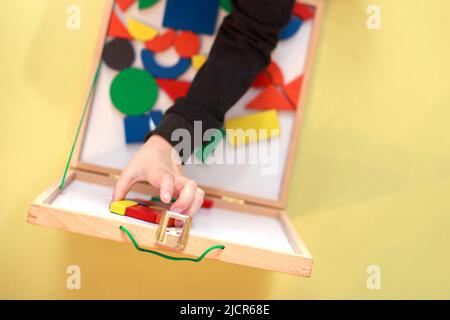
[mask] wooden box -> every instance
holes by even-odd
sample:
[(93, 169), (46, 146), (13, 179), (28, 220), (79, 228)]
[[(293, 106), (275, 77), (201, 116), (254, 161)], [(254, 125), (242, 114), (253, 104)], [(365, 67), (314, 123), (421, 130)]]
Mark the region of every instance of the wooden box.
[[(210, 252), (205, 258), (309, 277), (312, 269), (312, 256), (298, 235), (284, 211), (304, 107), (305, 98), (311, 74), (312, 63), (323, 12), (323, 2), (319, 0), (300, 0), (315, 10), (314, 18), (306, 21), (294, 36), (278, 46), (272, 57), (285, 72), (285, 78), (303, 75), (302, 86), (296, 112), (279, 112), (281, 132), (278, 154), (279, 169), (275, 175), (261, 175), (259, 165), (238, 164), (216, 165), (192, 165), (185, 168), (186, 174), (196, 180), (206, 192), (206, 196), (214, 201), (214, 208), (202, 210), (195, 215), (187, 244), (180, 254), (197, 257), (208, 247), (219, 244), (224, 245), (225, 249)], [(60, 180), (39, 195), (29, 208), (28, 222), (34, 224), (122, 242), (130, 243), (129, 238), (118, 228), (123, 225), (133, 234), (140, 246), (156, 250), (162, 250), (155, 243), (157, 225), (110, 213), (109, 208), (113, 187), (121, 170), (139, 146), (126, 145), (123, 136), (122, 115), (112, 106), (108, 93), (109, 83), (116, 72), (102, 65), (95, 92), (90, 101), (64, 187), (60, 189)], [(109, 0), (106, 6), (96, 53), (91, 74), (93, 79), (101, 58), (102, 49), (106, 40), (111, 13), (119, 9)], [(145, 198), (158, 193), (147, 184), (138, 182), (133, 188), (129, 197)], [(249, 112), (242, 107), (255, 95), (256, 89), (250, 89), (226, 117)], [(145, 21), (158, 21), (165, 2), (161, 1), (145, 12)], [(158, 100), (157, 107), (168, 108), (172, 102), (162, 95)], [(136, 6), (129, 9), (132, 16), (140, 15)], [(205, 42), (207, 46), (212, 43), (213, 37), (206, 37)], [(141, 48), (139, 44), (134, 44), (137, 51)], [(219, 20), (226, 14), (221, 11)], [(90, 85), (85, 93), (87, 100)], [(232, 147), (224, 145), (223, 150)], [(188, 73), (186, 77), (194, 77)]]

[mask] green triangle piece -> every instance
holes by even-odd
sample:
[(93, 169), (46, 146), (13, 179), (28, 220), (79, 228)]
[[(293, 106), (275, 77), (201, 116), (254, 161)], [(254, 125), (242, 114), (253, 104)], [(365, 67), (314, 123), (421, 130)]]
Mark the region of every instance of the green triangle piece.
[(145, 9), (150, 7), (157, 3), (160, 0), (139, 0), (139, 4), (138, 5), (139, 9)]
[(219, 143), (225, 136), (226, 132), (226, 128), (221, 128), (220, 131), (221, 135), (214, 135), (210, 138), (213, 140), (206, 144), (201, 147), (199, 147), (195, 153), (196, 158), (204, 163), (208, 157), (214, 150)]
[(231, 2), (230, 0), (220, 0), (220, 4), (221, 8), (227, 12), (228, 13), (230, 13), (232, 11), (232, 7)]

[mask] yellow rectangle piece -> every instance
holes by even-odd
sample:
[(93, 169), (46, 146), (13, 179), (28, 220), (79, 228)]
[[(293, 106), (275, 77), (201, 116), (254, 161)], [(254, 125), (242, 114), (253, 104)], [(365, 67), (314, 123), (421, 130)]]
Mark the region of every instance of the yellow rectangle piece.
[(228, 141), (231, 145), (236, 146), (264, 139), (276, 137), (280, 136), (280, 128), (277, 110), (273, 109), (266, 111), (259, 112), (249, 115), (228, 119), (225, 122), (225, 128), (227, 129), (226, 136)]
[(110, 207), (110, 211), (113, 213), (120, 215), (125, 215), (126, 211), (127, 208), (131, 206), (137, 205), (138, 203), (134, 201), (128, 200), (119, 200), (121, 201), (116, 201), (111, 203)]

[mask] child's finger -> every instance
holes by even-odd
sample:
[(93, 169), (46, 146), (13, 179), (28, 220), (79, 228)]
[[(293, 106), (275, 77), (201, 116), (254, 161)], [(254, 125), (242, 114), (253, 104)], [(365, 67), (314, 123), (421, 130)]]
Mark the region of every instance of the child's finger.
[(128, 172), (123, 172), (120, 177), (115, 186), (113, 193), (113, 201), (117, 201), (120, 200), (125, 199), (127, 194), (131, 188), (134, 178), (130, 175), (126, 173)]
[(161, 180), (160, 195), (160, 199), (165, 203), (170, 203), (174, 190), (174, 177), (172, 174), (168, 173), (164, 174)]
[[(193, 201), (188, 209), (183, 212), (184, 214), (188, 215), (192, 215), (198, 211), (201, 207), (203, 203), (205, 194), (203, 190), (199, 188), (198, 187)], [(175, 220), (174, 222), (176, 227), (180, 227), (183, 225), (183, 221), (179, 220)]]
[(181, 185), (176, 186), (179, 192), (179, 194), (178, 199), (173, 203), (170, 210), (175, 212), (180, 213), (189, 208), (191, 204), (194, 199), (197, 189), (197, 184), (192, 180), (186, 179), (180, 179)]

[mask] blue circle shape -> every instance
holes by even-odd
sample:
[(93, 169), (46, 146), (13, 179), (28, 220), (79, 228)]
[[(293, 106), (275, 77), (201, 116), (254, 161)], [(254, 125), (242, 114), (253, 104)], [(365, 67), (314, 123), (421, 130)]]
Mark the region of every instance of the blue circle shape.
[(299, 17), (293, 16), (292, 16), (290, 20), (286, 26), (282, 29), (279, 35), (279, 39), (282, 40), (288, 39), (292, 36), (298, 31), (301, 26), (303, 22)]
[(153, 76), (157, 78), (171, 79), (175, 79), (182, 75), (191, 65), (191, 58), (180, 58), (178, 62), (174, 65), (169, 67), (162, 66), (156, 62), (154, 53), (148, 50), (143, 49), (141, 53), (141, 58), (145, 69)]

